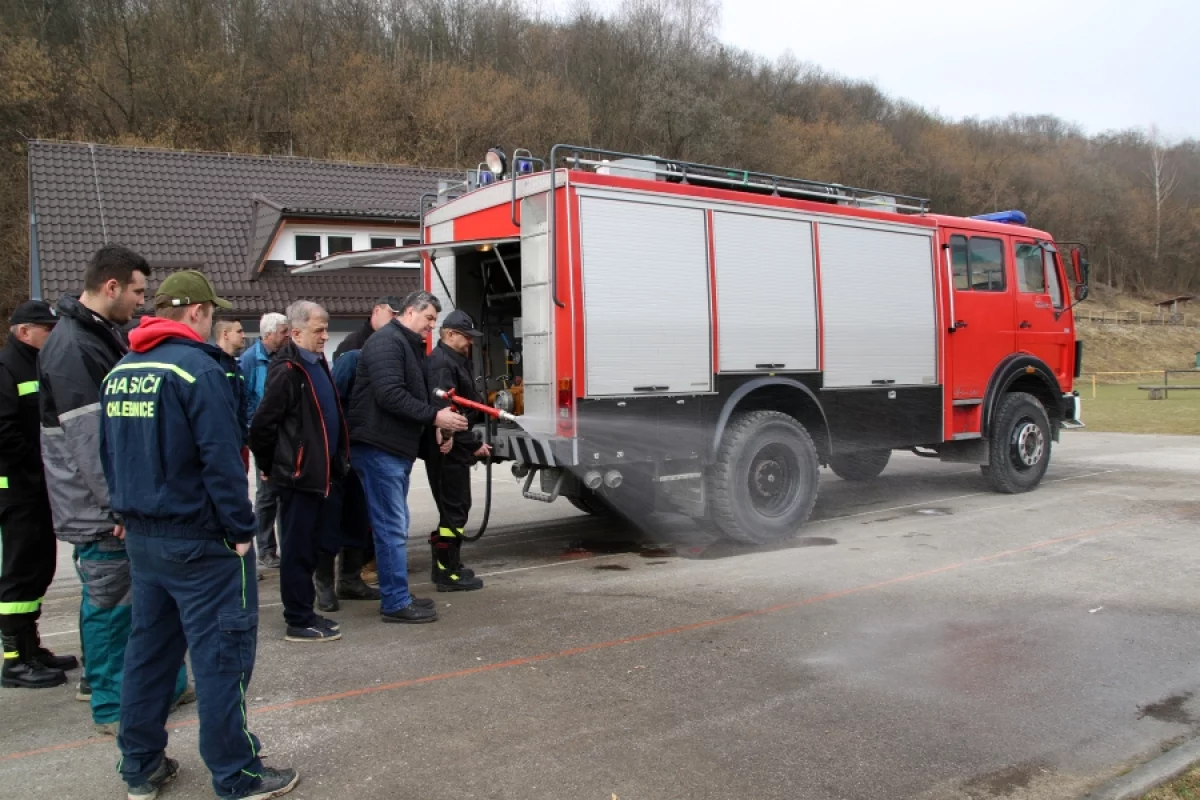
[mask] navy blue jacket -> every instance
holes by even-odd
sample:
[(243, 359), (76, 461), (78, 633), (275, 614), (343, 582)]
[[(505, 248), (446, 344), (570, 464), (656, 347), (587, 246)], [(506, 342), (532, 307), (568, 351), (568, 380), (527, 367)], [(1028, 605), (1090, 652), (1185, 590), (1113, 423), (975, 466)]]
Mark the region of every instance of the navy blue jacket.
[(128, 534), (175, 538), (224, 540), (234, 544), (253, 540), (256, 526), (248, 494), (248, 484), (240, 453), (244, 432), (239, 401), (230, 373), (237, 373), (233, 359), (214, 346), (179, 335), (183, 325), (159, 318), (148, 318), (129, 336), (134, 351), (125, 356), (103, 380), (101, 402), (101, 457), (114, 512), (125, 524)]

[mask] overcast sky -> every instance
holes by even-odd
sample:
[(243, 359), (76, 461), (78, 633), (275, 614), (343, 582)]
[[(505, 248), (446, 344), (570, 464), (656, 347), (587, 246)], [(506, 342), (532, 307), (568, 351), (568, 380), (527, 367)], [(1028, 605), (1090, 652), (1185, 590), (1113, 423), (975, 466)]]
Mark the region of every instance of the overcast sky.
[[(1157, 124), (1167, 138), (1200, 138), (1200, 2), (1193, 0), (947, 0), (723, 0), (721, 40), (773, 59), (790, 50), (795, 57), (847, 77), (870, 80), (891, 96), (905, 98), (951, 119), (1049, 113), (1081, 125), (1088, 134)], [(618, 7), (621, 0), (591, 0), (591, 6), (604, 10)], [(566, 10), (574, 0), (544, 0), (547, 8)]]

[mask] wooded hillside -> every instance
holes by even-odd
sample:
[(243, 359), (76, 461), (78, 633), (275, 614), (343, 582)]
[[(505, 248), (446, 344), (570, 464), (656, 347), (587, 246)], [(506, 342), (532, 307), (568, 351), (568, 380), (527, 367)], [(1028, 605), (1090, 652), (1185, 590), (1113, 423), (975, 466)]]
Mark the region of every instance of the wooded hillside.
[(25, 139), (66, 139), (470, 168), (490, 146), (525, 147), (544, 157), (555, 142), (567, 141), (928, 196), (937, 211), (964, 215), (1016, 207), (1059, 238), (1090, 241), (1096, 278), (1115, 286), (1140, 291), (1200, 291), (1200, 142), (1164, 143), (1147, 128), (1087, 137), (1071, 122), (1047, 116), (952, 122), (882, 93), (871, 84), (846, 80), (791, 57), (772, 62), (718, 42), (719, 0), (629, 0), (608, 16), (581, 6), (564, 18), (550, 20), (516, 0), (0, 0), (0, 313), (28, 284)]

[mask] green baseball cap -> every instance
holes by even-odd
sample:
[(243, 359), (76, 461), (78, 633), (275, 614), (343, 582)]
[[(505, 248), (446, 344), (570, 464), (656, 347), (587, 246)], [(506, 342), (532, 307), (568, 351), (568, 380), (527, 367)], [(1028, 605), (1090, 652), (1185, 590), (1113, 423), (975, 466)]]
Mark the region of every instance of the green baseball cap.
[(210, 302), (221, 309), (230, 309), (233, 305), (228, 301), (218, 297), (212, 284), (201, 272), (194, 270), (182, 270), (169, 275), (159, 287), (155, 295), (155, 307), (182, 306)]

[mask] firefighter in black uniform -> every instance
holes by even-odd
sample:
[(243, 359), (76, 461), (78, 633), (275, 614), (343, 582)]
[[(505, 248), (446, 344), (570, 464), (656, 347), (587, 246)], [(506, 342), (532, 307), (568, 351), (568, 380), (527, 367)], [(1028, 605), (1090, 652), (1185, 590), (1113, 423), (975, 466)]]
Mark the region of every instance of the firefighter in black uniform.
[[(429, 535), (432, 554), (432, 579), (438, 591), (469, 591), (483, 588), (483, 581), (461, 563), (462, 538), (471, 506), (471, 468), (477, 460), (490, 454), (489, 448), (471, 428), (453, 434), (437, 431), (437, 446), (427, 446), (426, 471), (439, 513), (439, 528)], [(448, 314), (442, 324), (439, 342), (427, 361), (429, 391), (453, 389), (456, 395), (477, 402), (484, 402), (476, 391), (471, 358), (472, 339), (482, 335), (466, 312), (455, 310)], [(478, 412), (467, 412), (468, 422), (472, 425), (482, 420)], [(449, 404), (431, 394), (431, 402), (440, 408)]]
[(3, 642), (3, 665), (0, 683), (5, 687), (44, 688), (66, 683), (65, 671), (79, 666), (75, 656), (56, 656), (41, 646), (37, 626), (43, 597), (55, 574), (57, 546), (41, 460), (39, 394), (37, 355), (58, 319), (48, 302), (32, 300), (20, 305), (11, 317), (8, 340), (0, 354), (0, 532), (2, 559), (0, 570), (0, 632)]

